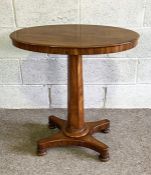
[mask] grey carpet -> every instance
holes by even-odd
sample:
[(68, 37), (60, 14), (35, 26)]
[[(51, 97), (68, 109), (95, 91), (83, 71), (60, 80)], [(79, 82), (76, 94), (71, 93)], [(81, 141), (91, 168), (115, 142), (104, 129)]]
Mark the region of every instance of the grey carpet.
[(49, 150), (47, 155), (42, 157), (36, 156), (36, 141), (39, 139), (53, 134), (57, 130), (49, 130), (47, 127), (47, 116), (51, 114), (55, 114), (63, 118), (66, 116), (66, 110), (43, 110), (45, 109), (37, 110), (6, 110), (2, 109), (0, 112), (0, 175), (151, 175), (151, 110), (147, 109), (131, 110), (106, 109), (102, 110), (87, 110), (85, 117), (87, 121), (107, 118), (111, 120), (111, 132), (108, 134), (97, 133), (94, 136), (110, 146), (110, 153), (111, 161), (104, 163), (99, 161), (96, 152), (86, 148), (77, 147), (59, 148), (54, 148)]

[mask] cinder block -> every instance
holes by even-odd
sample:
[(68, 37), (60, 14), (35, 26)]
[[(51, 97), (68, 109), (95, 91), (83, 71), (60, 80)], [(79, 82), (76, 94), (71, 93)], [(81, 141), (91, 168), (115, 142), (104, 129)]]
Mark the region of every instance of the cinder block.
[(44, 86), (0, 86), (0, 108), (49, 108), (48, 90), (48, 88)]
[(143, 0), (124, 0), (120, 1), (116, 0), (94, 0), (96, 1), (90, 0), (82, 0), (81, 3), (81, 23), (98, 24), (105, 25), (124, 26), (140, 27), (142, 24), (143, 17), (144, 13), (144, 6), (145, 1)]
[(0, 84), (20, 84), (22, 83), (21, 79), (21, 75), (19, 65), (19, 60), (4, 60), (0, 59)]
[(151, 58), (151, 48), (149, 44), (150, 42), (151, 44), (151, 36), (150, 38), (151, 32), (151, 28), (145, 28), (143, 29), (132, 29), (134, 30), (140, 34), (140, 38), (138, 42), (138, 45), (134, 48), (130, 50), (118, 53), (110, 54), (109, 53), (109, 57), (116, 58), (120, 57), (121, 59), (121, 57), (130, 58)]
[(137, 60), (129, 59), (102, 59), (96, 58), (98, 59), (86, 59), (84, 63), (84, 79), (86, 84), (124, 84), (135, 83), (136, 79), (136, 70)]
[(22, 50), (17, 48), (12, 45), (11, 40), (9, 37), (9, 34), (15, 30), (15, 28), (0, 28), (0, 58), (4, 59), (7, 58), (19, 58), (28, 57), (28, 55), (32, 52)]
[(114, 86), (116, 85), (112, 85), (107, 87), (107, 91), (106, 102), (105, 107), (108, 108), (151, 108), (151, 85), (122, 85)]
[(59, 58), (53, 59), (52, 57), (52, 59), (34, 60), (23, 60), (21, 61), (21, 65), (23, 81), (24, 84), (66, 84), (67, 78), (67, 67), (66, 60), (64, 57), (63, 59)]
[(17, 22), (18, 26), (22, 27), (25, 26), (44, 25), (49, 24), (68, 23), (77, 23), (79, 15), (78, 14), (78, 0), (43, 0), (45, 1), (39, 0), (16, 0), (15, 3), (17, 18)]
[[(85, 108), (99, 108), (103, 107), (104, 103), (105, 93), (105, 88), (102, 86), (92, 85), (94, 86), (85, 85), (84, 88), (84, 96), (85, 96), (84, 100)], [(54, 108), (66, 108), (67, 106), (67, 86), (65, 85), (53, 85), (51, 88), (51, 107)]]
[[(86, 84), (114, 84), (112, 83), (122, 84), (135, 83), (136, 75), (136, 68), (137, 60), (133, 60), (125, 59), (121, 60), (107, 59), (102, 59), (96, 58), (90, 59), (84, 59), (84, 79)], [(50, 58), (52, 59), (38, 60), (22, 60), (21, 67), (22, 71), (23, 83), (26, 84), (66, 84), (67, 82), (67, 62), (66, 58), (60, 59), (62, 58)]]
[(146, 5), (145, 12), (144, 25), (146, 27), (151, 27), (151, 1), (150, 0), (146, 0)]
[(139, 60), (138, 69), (138, 78), (137, 79), (138, 83), (151, 83), (151, 59), (141, 59)]
[(67, 106), (67, 86), (65, 85), (53, 85), (50, 89), (51, 102), (50, 104), (52, 108), (66, 108)]
[(14, 27), (15, 25), (13, 13), (12, 0), (0, 0), (0, 27)]

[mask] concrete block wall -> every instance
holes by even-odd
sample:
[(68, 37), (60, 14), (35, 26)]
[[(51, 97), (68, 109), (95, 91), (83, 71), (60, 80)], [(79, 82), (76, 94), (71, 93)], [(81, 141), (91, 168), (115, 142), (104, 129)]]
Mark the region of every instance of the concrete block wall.
[(62, 108), (66, 107), (67, 99), (67, 95), (66, 91), (67, 87), (67, 61), (66, 56), (37, 53), (25, 51), (13, 47), (9, 38), (9, 34), (13, 31), (24, 27), (40, 25), (77, 23), (86, 24), (111, 25), (133, 29), (140, 33), (141, 37), (137, 48), (124, 52), (106, 55), (96, 55), (84, 56), (84, 71), (85, 93), (85, 108), (151, 108), (151, 0), (106, 0), (44, 0), (0, 0), (0, 84), (0, 108)]

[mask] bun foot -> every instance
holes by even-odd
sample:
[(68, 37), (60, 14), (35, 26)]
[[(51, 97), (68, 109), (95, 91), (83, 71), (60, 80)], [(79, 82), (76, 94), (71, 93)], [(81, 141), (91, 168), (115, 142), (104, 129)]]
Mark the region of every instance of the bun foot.
[(48, 128), (50, 129), (54, 129), (57, 128), (57, 127), (54, 121), (53, 120), (54, 116), (49, 116)]
[(110, 159), (109, 155), (105, 156), (99, 155), (99, 160), (102, 162), (106, 162), (110, 160)]
[(53, 129), (57, 128), (61, 130), (65, 125), (66, 121), (57, 117), (52, 115), (53, 116), (49, 116), (48, 121), (48, 125), (49, 129)]
[(38, 147), (37, 154), (39, 156), (43, 156), (47, 154), (47, 150), (45, 149), (39, 149)]
[(48, 127), (49, 129), (53, 129), (57, 128), (55, 124), (49, 122)]
[(99, 157), (100, 161), (105, 162), (109, 161), (110, 157), (109, 156), (109, 150), (107, 149), (101, 152), (100, 153)]
[(103, 133), (109, 133), (110, 132), (110, 128), (108, 128), (101, 131)]

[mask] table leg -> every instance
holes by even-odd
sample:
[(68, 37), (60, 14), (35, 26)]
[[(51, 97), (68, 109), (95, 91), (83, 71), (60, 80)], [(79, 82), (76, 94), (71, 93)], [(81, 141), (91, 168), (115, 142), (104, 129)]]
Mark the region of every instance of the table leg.
[(50, 116), (49, 119), (49, 128), (53, 128), (57, 127), (60, 131), (49, 138), (41, 139), (38, 143), (38, 155), (42, 155), (46, 154), (47, 147), (48, 148), (59, 146), (62, 146), (73, 145), (86, 147), (94, 150), (100, 153), (100, 154), (99, 158), (103, 161), (107, 161), (109, 159), (108, 146), (97, 140), (92, 136), (93, 133), (98, 132), (102, 132), (106, 133), (109, 129), (110, 125), (110, 121), (108, 120), (107, 119), (95, 122), (84, 122), (84, 108), (83, 87), (83, 81), (82, 60), (82, 56), (80, 55), (69, 55), (68, 58), (68, 111), (67, 120), (64, 120), (54, 116)]

